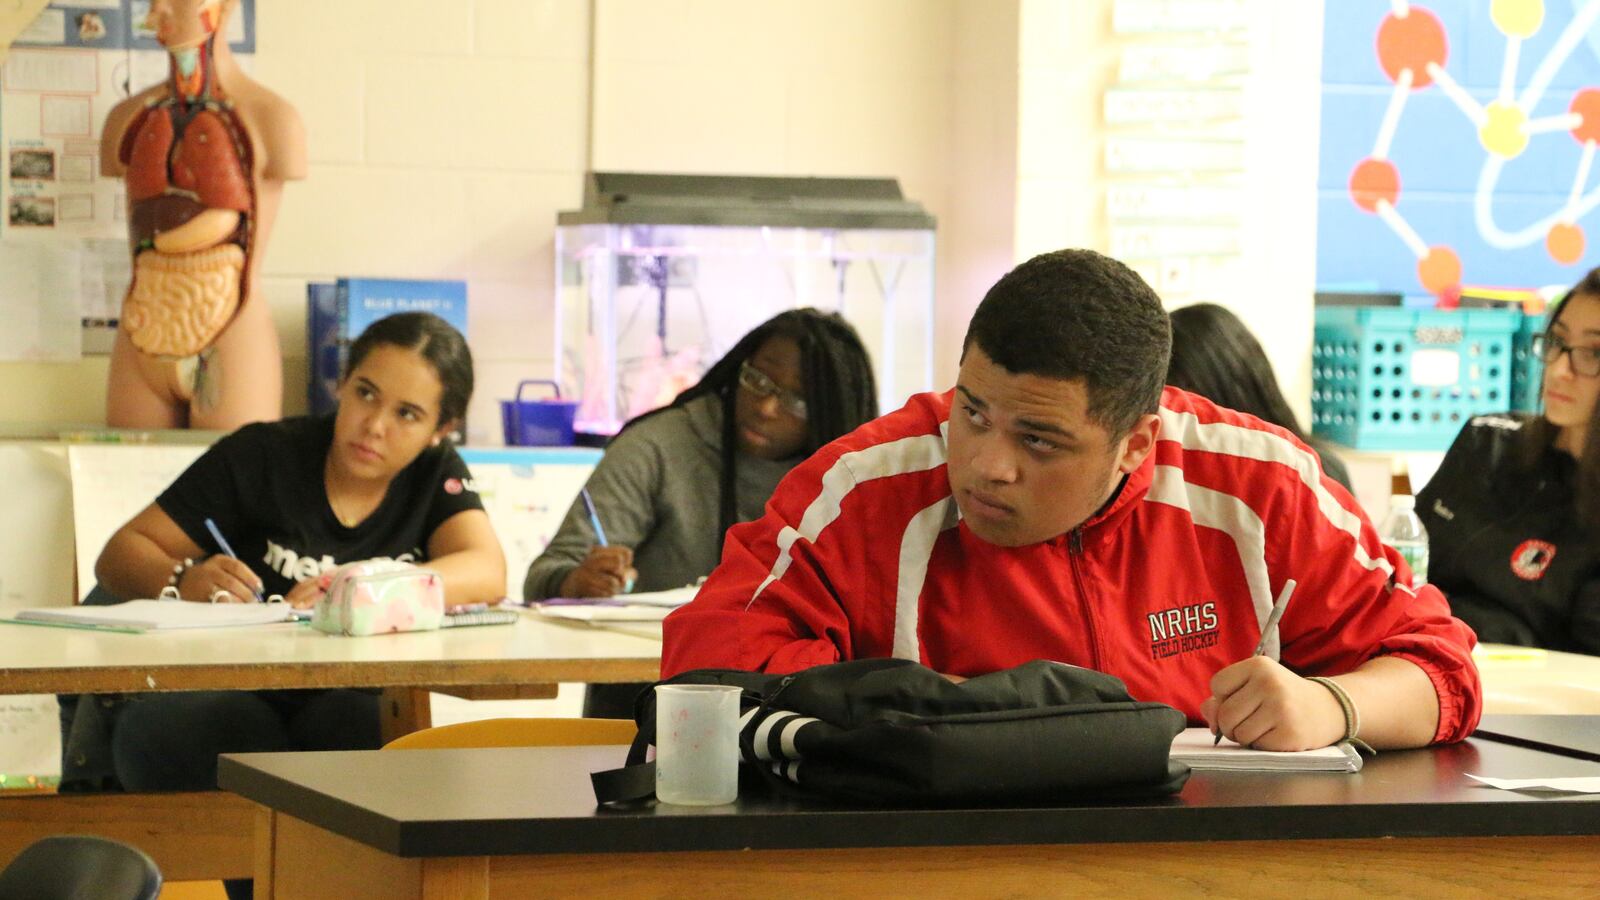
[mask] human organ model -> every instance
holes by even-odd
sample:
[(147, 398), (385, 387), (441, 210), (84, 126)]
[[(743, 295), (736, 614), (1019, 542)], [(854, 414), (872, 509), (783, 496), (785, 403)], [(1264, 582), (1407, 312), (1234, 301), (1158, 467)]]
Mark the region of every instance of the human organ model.
[(170, 53), (169, 79), (118, 104), (108, 117), (102, 143), (102, 172), (125, 177), (133, 272), (112, 354), (107, 399), (107, 423), (119, 427), (188, 427), (229, 430), (251, 421), (277, 419), (281, 413), (282, 387), (281, 355), (270, 312), (256, 290), (258, 264), (281, 198), (283, 182), (305, 177), (305, 148), (302, 124), (290, 104), (244, 76), (223, 40), (218, 39), (237, 0), (153, 0), (147, 24)]

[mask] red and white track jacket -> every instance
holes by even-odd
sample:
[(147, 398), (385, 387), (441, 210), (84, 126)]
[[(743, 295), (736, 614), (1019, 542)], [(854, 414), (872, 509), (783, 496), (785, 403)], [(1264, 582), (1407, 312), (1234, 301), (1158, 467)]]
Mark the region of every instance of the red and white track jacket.
[(1322, 474), (1314, 452), (1281, 429), (1169, 387), (1161, 400), (1159, 443), (1106, 509), (1073, 531), (1039, 545), (1005, 548), (978, 539), (961, 520), (946, 476), (947, 430), (953, 393), (916, 395), (906, 406), (828, 445), (784, 478), (761, 519), (731, 529), (721, 563), (692, 602), (665, 619), (662, 675), (708, 666), (783, 672), (854, 658), (891, 656), (912, 659), (945, 673), (972, 677), (1044, 657), (1120, 676), (1134, 698), (1169, 703), (1197, 722), (1213, 673), (1252, 654), (1274, 600), (1288, 578), (1298, 581), (1268, 652), (1301, 675), (1341, 675), (1384, 653), (1412, 661), (1429, 674), (1442, 711), (1434, 741), (1455, 741), (1471, 733), (1480, 716), (1480, 682), (1469, 653), (1476, 638), (1431, 585), (1413, 589), (1405, 562), (1382, 542), (1349, 493)]

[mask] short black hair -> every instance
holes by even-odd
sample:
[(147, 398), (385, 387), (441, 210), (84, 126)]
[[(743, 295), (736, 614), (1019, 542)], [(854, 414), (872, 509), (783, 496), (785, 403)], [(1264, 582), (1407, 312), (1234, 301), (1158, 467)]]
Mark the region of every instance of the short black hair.
[(343, 377), (347, 379), (371, 350), (380, 345), (388, 345), (415, 351), (433, 366), (443, 388), (437, 426), (463, 420), (474, 388), (474, 372), (472, 356), (466, 340), (457, 329), (437, 315), (426, 312), (407, 312), (387, 316), (370, 324), (351, 345)]
[(991, 287), (973, 315), (963, 345), (963, 356), (974, 345), (1007, 372), (1086, 382), (1090, 418), (1119, 438), (1130, 431), (1140, 416), (1157, 411), (1171, 351), (1171, 325), (1160, 299), (1139, 275), (1120, 262), (1090, 250), (1068, 249), (1038, 255), (1014, 268)]

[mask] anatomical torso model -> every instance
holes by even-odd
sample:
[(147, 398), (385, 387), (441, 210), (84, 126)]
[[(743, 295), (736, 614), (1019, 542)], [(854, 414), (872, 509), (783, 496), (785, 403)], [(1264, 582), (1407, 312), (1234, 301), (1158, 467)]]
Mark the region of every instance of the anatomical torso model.
[(251, 421), (276, 419), (281, 415), (282, 371), (278, 339), (268, 306), (257, 290), (259, 263), (279, 205), (284, 181), (305, 177), (304, 129), (288, 102), (245, 77), (220, 34), (237, 0), (152, 0), (149, 23), (170, 55), (169, 79), (116, 105), (108, 117), (102, 141), (102, 173), (126, 178), (132, 275), (111, 357), (107, 401), (107, 423), (115, 427), (232, 429)]

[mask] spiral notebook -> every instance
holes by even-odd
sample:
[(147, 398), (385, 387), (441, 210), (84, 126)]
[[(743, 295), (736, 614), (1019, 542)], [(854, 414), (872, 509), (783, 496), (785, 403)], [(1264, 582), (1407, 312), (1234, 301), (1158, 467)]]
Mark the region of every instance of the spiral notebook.
[(1172, 744), (1171, 759), (1186, 763), (1195, 770), (1263, 772), (1273, 771), (1290, 772), (1333, 772), (1352, 773), (1360, 771), (1363, 759), (1349, 743), (1342, 743), (1314, 750), (1291, 752), (1256, 750), (1241, 746), (1225, 738), (1219, 744), (1213, 745), (1214, 734), (1206, 727), (1192, 727), (1179, 734)]

